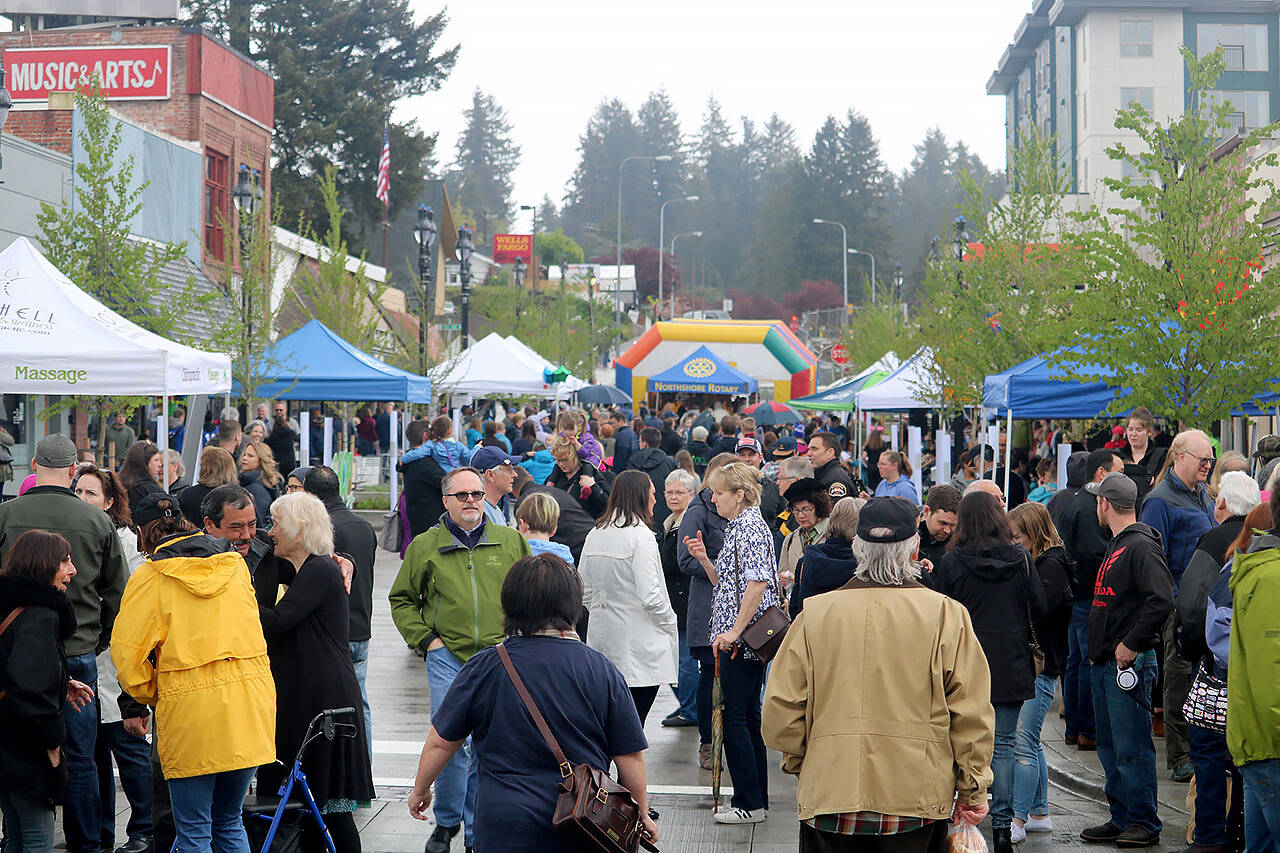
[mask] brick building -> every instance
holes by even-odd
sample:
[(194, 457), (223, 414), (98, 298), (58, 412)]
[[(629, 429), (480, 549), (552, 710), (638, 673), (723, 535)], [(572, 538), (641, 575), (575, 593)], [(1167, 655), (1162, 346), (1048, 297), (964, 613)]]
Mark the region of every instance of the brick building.
[(170, 24), (154, 26), (117, 26), (98, 29), (56, 29), (0, 33), (0, 53), (14, 105), (4, 132), (70, 156), (74, 149), (72, 99), (66, 94), (76, 83), (97, 73), (115, 115), (152, 133), (198, 147), (201, 159), (199, 197), (185, 201), (198, 207), (196, 220), (204, 263), (221, 263), (225, 251), (224, 224), (236, 222), (232, 191), (241, 165), (258, 171), (264, 207), (270, 204), (270, 151), (273, 116), (273, 79), (260, 66), (197, 27)]

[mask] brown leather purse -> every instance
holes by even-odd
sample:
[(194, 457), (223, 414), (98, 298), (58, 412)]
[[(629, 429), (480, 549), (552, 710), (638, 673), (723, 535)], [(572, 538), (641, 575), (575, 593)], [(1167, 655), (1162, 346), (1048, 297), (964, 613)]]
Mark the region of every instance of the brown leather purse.
[(504, 644), (495, 647), (503, 665), (521, 699), (558, 763), (562, 778), (558, 785), (559, 795), (552, 820), (553, 828), (573, 839), (584, 849), (614, 853), (635, 853), (641, 847), (654, 853), (659, 849), (642, 836), (639, 807), (629, 790), (615, 782), (606, 772), (581, 764), (572, 766), (565, 756), (512, 663)]
[[(791, 624), (789, 616), (778, 604), (773, 604), (760, 613), (756, 619), (743, 630), (740, 640), (765, 663), (770, 662), (776, 654)], [(735, 560), (735, 586), (737, 587), (739, 608), (743, 598), (743, 591), (741, 587), (739, 553), (735, 544), (734, 554)], [(781, 586), (775, 561), (775, 588), (781, 598)]]

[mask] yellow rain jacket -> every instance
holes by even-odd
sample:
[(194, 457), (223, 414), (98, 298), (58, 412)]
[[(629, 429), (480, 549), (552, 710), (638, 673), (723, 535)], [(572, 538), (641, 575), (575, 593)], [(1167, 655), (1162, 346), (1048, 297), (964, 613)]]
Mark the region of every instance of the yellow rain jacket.
[(275, 688), (250, 576), (243, 558), (224, 541), (196, 532), (171, 536), (130, 576), (113, 630), (110, 650), (122, 689), (142, 703), (155, 707), (159, 757), (166, 779), (185, 778), (268, 764), (275, 760)]

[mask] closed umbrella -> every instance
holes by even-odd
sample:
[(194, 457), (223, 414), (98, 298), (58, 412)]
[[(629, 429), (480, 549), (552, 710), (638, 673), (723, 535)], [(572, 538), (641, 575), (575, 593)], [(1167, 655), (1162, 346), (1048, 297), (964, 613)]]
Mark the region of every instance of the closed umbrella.
[(712, 755), (711, 759), (712, 789), (714, 804), (714, 810), (718, 812), (722, 769), (723, 745), (723, 727), (724, 699), (720, 671), (720, 654), (717, 650), (715, 654), (714, 677), (712, 695)]

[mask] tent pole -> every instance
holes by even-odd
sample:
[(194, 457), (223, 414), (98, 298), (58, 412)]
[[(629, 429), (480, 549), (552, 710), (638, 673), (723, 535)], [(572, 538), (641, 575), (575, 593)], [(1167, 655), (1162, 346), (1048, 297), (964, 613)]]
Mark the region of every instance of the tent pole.
[(162, 459), (161, 487), (167, 493), (169, 484), (163, 481), (167, 478), (168, 464), (167, 454), (168, 446), (168, 415), (170, 398), (167, 393), (162, 396), (161, 411), (157, 420), (157, 443)]
[(1009, 489), (1011, 481), (1011, 475), (1012, 433), (1013, 419), (1012, 409), (1007, 410), (1006, 441), (1004, 498), (1005, 507), (1006, 513), (1009, 507)]
[(398, 508), (398, 477), (396, 469), (396, 463), (401, 435), (400, 413), (393, 409), (390, 415), (391, 420), (389, 432), (391, 445), (389, 449), (388, 465), (389, 471), (389, 512), (395, 512)]

